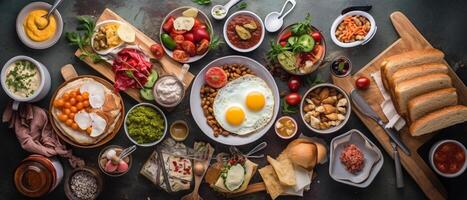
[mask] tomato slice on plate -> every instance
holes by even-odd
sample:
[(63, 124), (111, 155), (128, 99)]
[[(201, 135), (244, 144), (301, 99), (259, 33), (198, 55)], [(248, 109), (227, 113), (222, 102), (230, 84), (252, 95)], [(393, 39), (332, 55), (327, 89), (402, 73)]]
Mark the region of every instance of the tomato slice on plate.
[(205, 80), (208, 85), (213, 88), (220, 88), (224, 86), (227, 82), (227, 75), (223, 69), (219, 67), (210, 67), (205, 74)]
[(181, 50), (174, 50), (173, 53), (173, 59), (179, 62), (184, 62), (188, 61), (189, 56), (185, 51)]

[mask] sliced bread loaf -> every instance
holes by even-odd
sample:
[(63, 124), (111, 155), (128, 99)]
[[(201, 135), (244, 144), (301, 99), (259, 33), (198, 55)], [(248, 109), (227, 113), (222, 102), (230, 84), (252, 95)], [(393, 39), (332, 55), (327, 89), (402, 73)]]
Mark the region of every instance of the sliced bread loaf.
[(407, 116), (407, 105), (410, 100), (415, 97), (425, 93), (440, 89), (451, 87), (451, 80), (449, 76), (445, 74), (431, 74), (415, 78), (410, 80), (404, 81), (400, 83), (395, 85), (394, 92), (395, 107), (399, 113), (404, 116)]
[(396, 71), (392, 76), (393, 77), (388, 77), (389, 86), (392, 88), (394, 84), (398, 83), (418, 77), (430, 74), (439, 73), (443, 73), (447, 74), (448, 72), (448, 68), (446, 64), (440, 63), (427, 63), (429, 64), (424, 64), (411, 67), (402, 68)]
[(410, 125), (409, 130), (412, 136), (418, 136), (436, 131), (447, 127), (467, 121), (467, 107), (463, 105), (457, 105), (453, 106), (449, 106), (435, 111), (430, 113), (415, 121)]
[(437, 90), (427, 93), (418, 96), (408, 101), (408, 109), (410, 121), (414, 121), (429, 113), (447, 106), (457, 105), (458, 101), (457, 93), (455, 88), (448, 88)]
[(428, 63), (441, 62), (444, 57), (444, 53), (437, 49), (429, 48), (430, 49), (415, 50), (399, 54), (394, 55), (387, 58), (382, 62), (381, 71), (381, 75), (385, 89), (389, 90), (388, 78), (392, 76), (398, 69), (411, 66), (424, 64)]

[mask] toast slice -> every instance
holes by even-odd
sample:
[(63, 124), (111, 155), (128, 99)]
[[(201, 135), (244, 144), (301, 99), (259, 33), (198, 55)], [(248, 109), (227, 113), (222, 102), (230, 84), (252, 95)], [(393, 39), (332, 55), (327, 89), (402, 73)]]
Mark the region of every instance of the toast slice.
[(456, 89), (451, 87), (452, 88), (447, 88), (438, 90), (420, 95), (410, 100), (408, 104), (408, 109), (410, 121), (414, 121), (429, 113), (444, 107), (455, 105), (458, 103), (458, 97), (456, 91)]
[(437, 73), (439, 74), (431, 74), (415, 78), (410, 80), (404, 81), (396, 85), (394, 89), (394, 97), (396, 110), (403, 116), (407, 116), (407, 107), (409, 100), (415, 97), (431, 91), (437, 90), (450, 87), (452, 84), (449, 75)]
[(437, 62), (442, 62), (444, 57), (444, 53), (437, 49), (429, 48), (430, 49), (415, 50), (395, 55), (389, 57), (382, 62), (381, 71), (381, 75), (383, 84), (386, 89), (389, 90), (390, 86), (388, 82), (388, 78), (392, 76), (396, 71), (402, 68), (418, 65)]
[(448, 72), (448, 67), (446, 64), (440, 63), (430, 63), (426, 64), (418, 65), (416, 66), (403, 68), (396, 71), (391, 77), (387, 77), (390, 88), (393, 88), (395, 84), (408, 80), (418, 77), (430, 74), (438, 73), (442, 73), (447, 74)]
[(430, 133), (447, 127), (467, 121), (467, 107), (463, 105), (457, 105), (453, 106), (449, 106), (435, 111), (430, 113), (415, 121), (409, 126), (409, 131), (412, 136), (418, 136)]

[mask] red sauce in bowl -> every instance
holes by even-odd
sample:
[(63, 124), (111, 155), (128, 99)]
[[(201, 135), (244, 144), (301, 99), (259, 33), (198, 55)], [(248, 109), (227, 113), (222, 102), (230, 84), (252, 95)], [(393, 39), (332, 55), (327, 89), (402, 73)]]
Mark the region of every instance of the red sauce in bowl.
[(453, 142), (448, 142), (441, 144), (435, 151), (433, 157), (433, 161), (435, 166), (440, 172), (448, 174), (453, 174), (459, 172), (462, 168), (465, 162), (466, 156), (464, 151), (462, 147), (457, 144)]
[[(252, 47), (259, 43), (262, 33), (262, 24), (255, 17), (248, 15), (239, 14), (239, 15), (234, 17), (228, 22), (227, 29), (227, 37), (231, 44), (238, 48), (243, 49), (247, 49)], [(253, 21), (256, 25), (258, 27), (254, 30), (249, 30), (251, 35), (251, 38), (247, 40), (242, 40), (238, 34), (236, 33), (235, 26), (237, 25), (242, 26), (249, 23)]]

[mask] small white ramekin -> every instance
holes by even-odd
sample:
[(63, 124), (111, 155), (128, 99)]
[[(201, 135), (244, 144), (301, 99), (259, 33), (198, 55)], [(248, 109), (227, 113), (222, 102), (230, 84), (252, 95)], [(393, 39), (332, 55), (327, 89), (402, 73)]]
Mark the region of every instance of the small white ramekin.
[(450, 174), (444, 173), (438, 170), (434, 163), (434, 159), (433, 159), (435, 151), (438, 147), (445, 143), (450, 142), (454, 143), (460, 146), (463, 150), (465, 155), (467, 156), (467, 150), (465, 146), (461, 143), (455, 140), (443, 140), (434, 144), (431, 148), (429, 152), (429, 161), (431, 166), (437, 174), (441, 175), (441, 176), (449, 178), (453, 178), (458, 176), (462, 174), (466, 170), (467, 166), (467, 158), (465, 161), (461, 169), (456, 173)]
[[(246, 52), (250, 52), (258, 48), (261, 44), (264, 39), (265, 35), (265, 29), (264, 24), (262, 20), (259, 16), (254, 13), (250, 11), (238, 11), (227, 17), (229, 18), (225, 21), (223, 29), (223, 33), (225, 42), (233, 49), (236, 51), (244, 53)], [(252, 47), (245, 49), (239, 48), (233, 45), (228, 38), (227, 32), (228, 24), (233, 18), (241, 14), (246, 15), (248, 15), (256, 19), (261, 24), (261, 28), (262, 34), (261, 32), (261, 37), (257, 44)]]
[[(376, 33), (377, 29), (376, 23), (374, 19), (369, 13), (362, 11), (353, 11), (346, 13), (336, 18), (331, 27), (330, 33), (332, 41), (337, 45), (346, 48), (353, 47), (366, 44), (367, 43), (373, 38)], [(346, 17), (351, 15), (358, 15), (366, 17), (370, 22), (371, 26), (370, 30), (369, 31), (363, 40), (354, 42), (348, 43), (341, 42), (336, 38), (335, 33), (338, 26), (343, 20)]]

